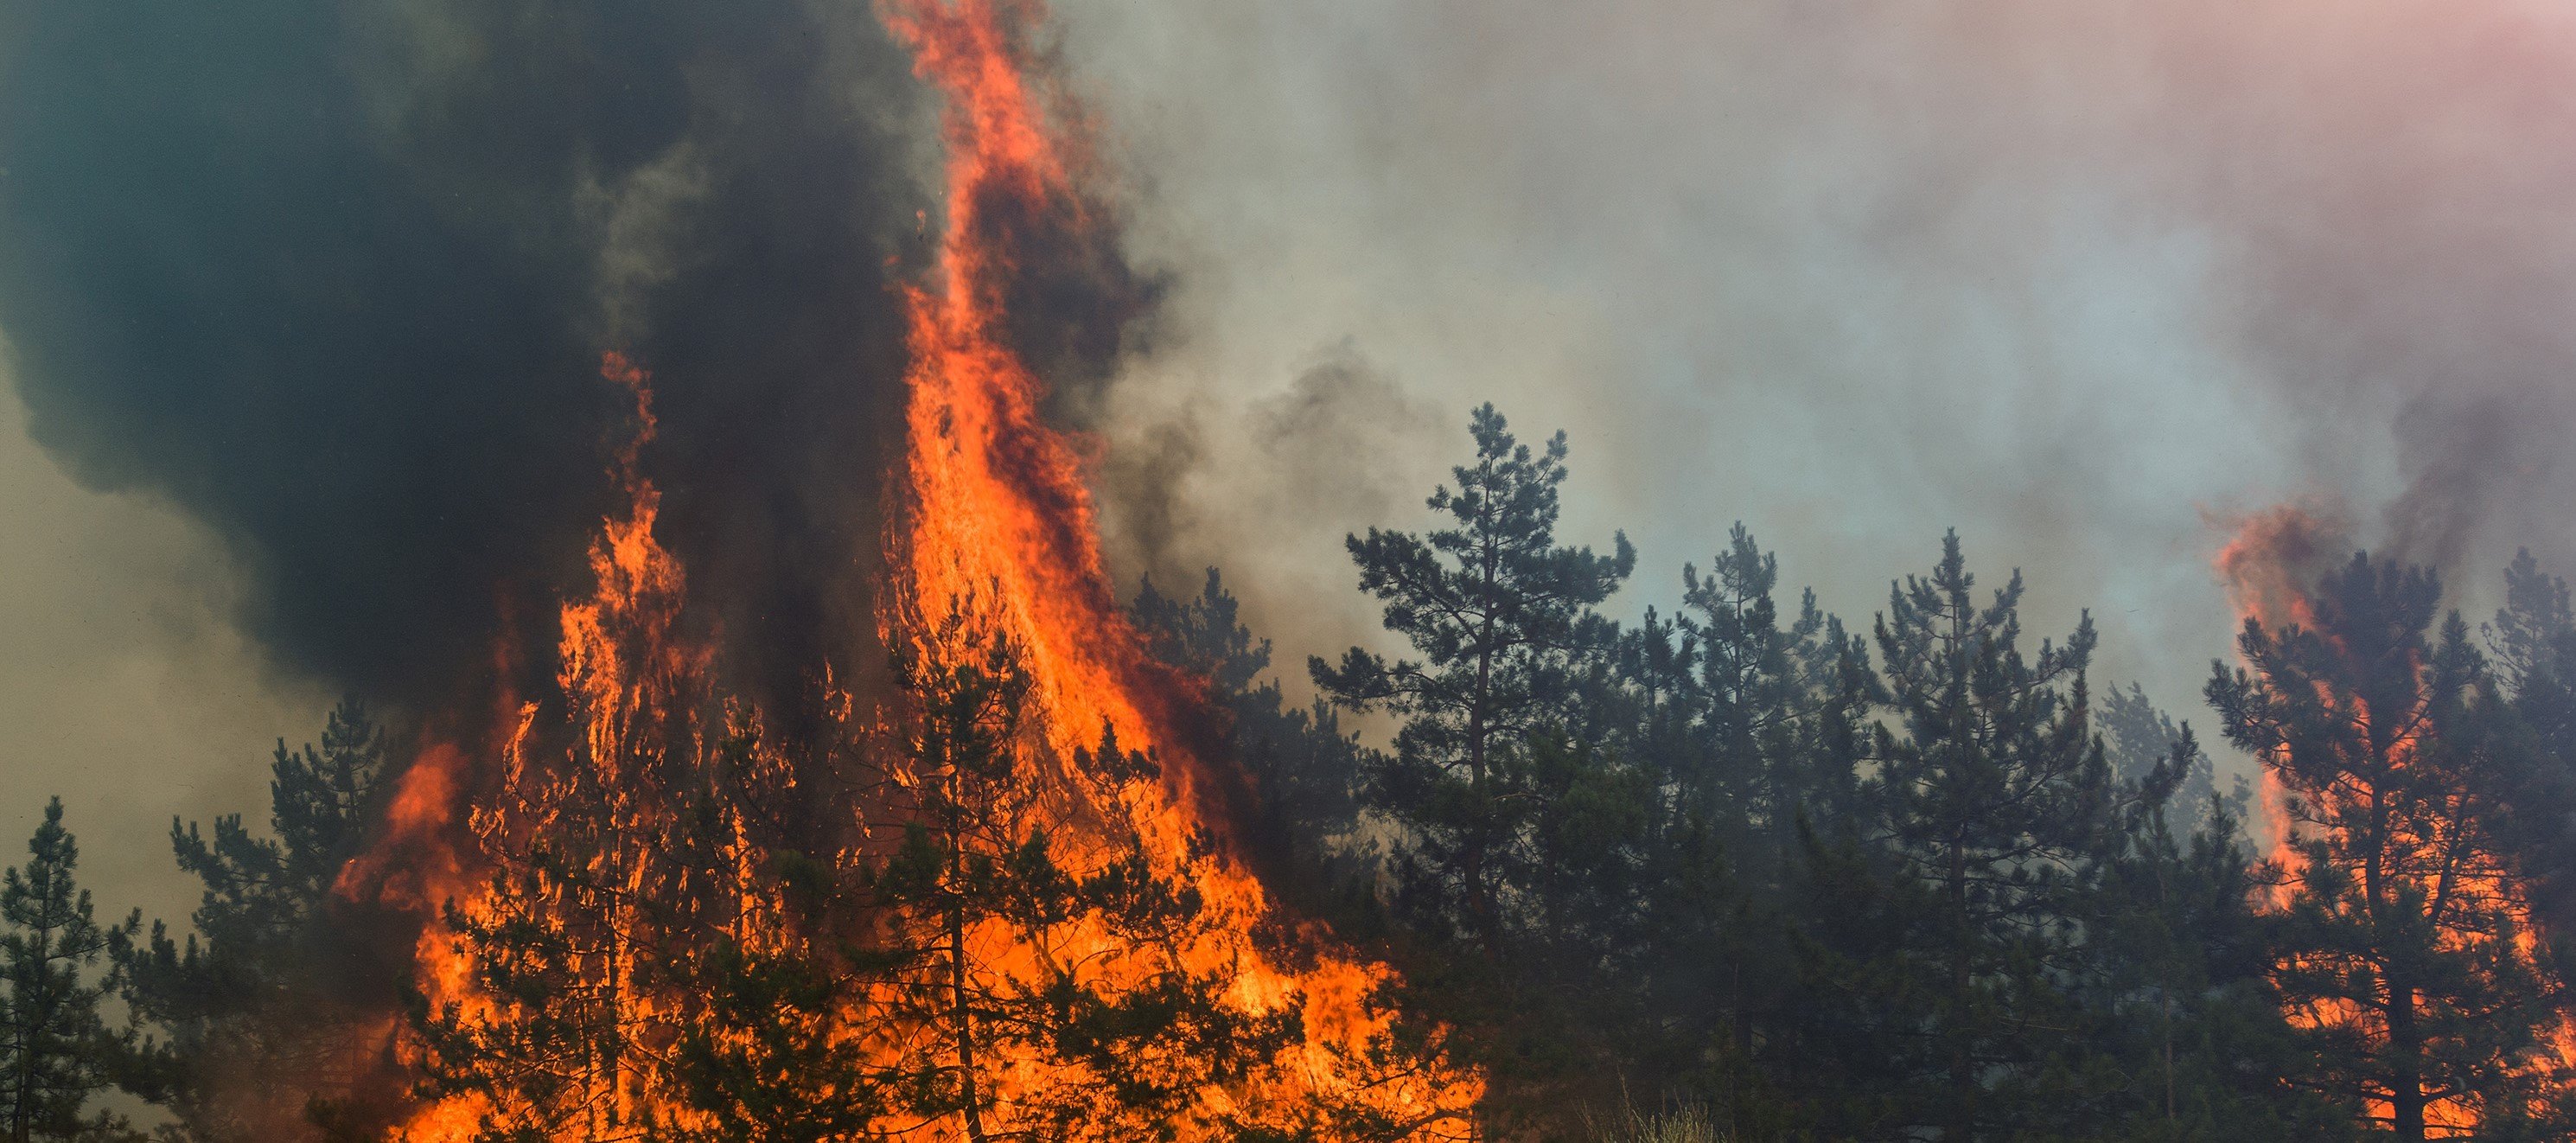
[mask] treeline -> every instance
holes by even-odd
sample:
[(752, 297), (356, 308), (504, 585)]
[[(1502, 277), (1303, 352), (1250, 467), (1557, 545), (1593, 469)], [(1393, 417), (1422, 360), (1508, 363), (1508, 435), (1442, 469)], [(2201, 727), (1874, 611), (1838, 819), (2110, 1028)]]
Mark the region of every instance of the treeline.
[[(1566, 440), (1523, 444), (1489, 406), (1472, 419), (1474, 454), (1429, 500), (1438, 528), (1351, 537), (1357, 579), (1406, 653), (1309, 661), (1316, 700), (1294, 705), (1215, 571), (1195, 594), (1143, 586), (1130, 612), (1160, 658), (1207, 679), (1253, 794), (1238, 840), (1284, 901), (1392, 960), (1403, 976), (1385, 1002), (1448, 1029), (1447, 1048), (1489, 1077), (1481, 1128), (1494, 1139), (1582, 1139), (1642, 1112), (1742, 1140), (2567, 1139), (2576, 1129), (2564, 927), (2576, 913), (2576, 616), (2566, 585), (2523, 556), (2506, 573), (2506, 608), (2473, 630), (2427, 572), (2360, 555), (2316, 581), (2292, 625), (2250, 620), (2204, 691), (2218, 734), (2268, 767), (2295, 843), (2258, 856), (2243, 782), (2221, 783), (2194, 732), (2135, 688), (2096, 688), (2090, 619), (2053, 638), (2024, 631), (2019, 574), (1980, 583), (1954, 534), (1861, 631), (1780, 588), (1776, 560), (1739, 526), (1704, 567), (1681, 568), (1681, 611), (1614, 622), (1601, 608), (1637, 571), (1624, 537), (1599, 552), (1557, 536)], [(467, 970), (528, 1002), (515, 1022), (472, 1021), (420, 999), (392, 1018), (361, 940), (333, 915), (332, 886), (382, 806), (386, 736), (356, 703), (335, 712), (319, 746), (276, 753), (271, 828), (173, 826), (177, 864), (206, 888), (187, 933), (94, 917), (57, 802), (0, 891), (0, 1126), (12, 1140), (135, 1137), (109, 1091), (158, 1105), (168, 1140), (254, 1139), (295, 1118), (347, 1139), (383, 1126), (338, 1100), (397, 1027), (428, 1054), (411, 1094), (478, 1092), (568, 1118), (479, 1124), (482, 1138), (547, 1138), (601, 1112), (570, 1075), (636, 1043), (560, 972), (613, 890), (578, 836), (524, 832), (525, 914), (449, 915)], [(1009, 752), (1026, 685), (1000, 648), (964, 672), (897, 663), (927, 717), (905, 741), (920, 821), (841, 878), (811, 853), (762, 866), (760, 898), (791, 914), (812, 893), (855, 893), (922, 920), (918, 942), (880, 949), (743, 939), (637, 965), (703, 993), (706, 1006), (655, 1044), (654, 1073), (713, 1126), (624, 1138), (861, 1140), (890, 1114), (975, 1120), (972, 1026), (1075, 1061), (1097, 1086), (1065, 1093), (1055, 1137), (1080, 1137), (1086, 1116), (1188, 1104), (1186, 1089), (1255, 1069), (1286, 1029), (1224, 1018), (1216, 979), (1170, 972), (1159, 994), (898, 989), (926, 1054), (891, 1067), (839, 1033), (854, 991), (877, 979), (962, 980), (960, 929), (975, 920), (1037, 925), (1104, 908), (1142, 934), (1196, 923), (1188, 895), (1142, 866), (1067, 870), (1013, 805), (1026, 761)], [(1239, 1139), (1402, 1138), (1402, 1123), (1315, 1119), (1283, 1135), (1272, 1118)], [(1149, 776), (1152, 761), (1105, 744), (1076, 767), (1110, 782)], [(716, 754), (756, 772), (747, 722)], [(659, 917), (650, 892), (615, 918)]]
[[(332, 712), (319, 747), (277, 748), (272, 762), (270, 829), (257, 834), (236, 814), (215, 819), (211, 831), (174, 822), (169, 840), (179, 867), (205, 890), (183, 937), (158, 920), (145, 929), (139, 910), (114, 923), (99, 922), (91, 893), (77, 886), (78, 849), (59, 797), (48, 803), (22, 863), (0, 878), (0, 1130), (9, 1141), (254, 1140), (275, 1123), (330, 1118), (329, 1094), (346, 1088), (371, 1055), (361, 1043), (384, 1028), (382, 963), (346, 925), (330, 923), (331, 886), (361, 842), (387, 756), (384, 732), (354, 699)], [(152, 1104), (151, 1131), (139, 1130), (131, 1113)]]
[[(1670, 1111), (1739, 1139), (1912, 1140), (2567, 1139), (2576, 1129), (2565, 981), (2576, 749), (2576, 632), (2565, 585), (2522, 556), (2507, 573), (2508, 606), (2479, 632), (2447, 613), (2432, 574), (2359, 555), (2313, 584), (2299, 626), (2246, 622), (2233, 662), (2215, 664), (2205, 693), (2221, 735), (2271, 768), (2299, 842), (2267, 860), (2254, 853), (2245, 782), (2220, 783), (2198, 738), (2136, 688), (2099, 688), (2090, 618), (2053, 640), (2024, 630), (2019, 573), (1982, 587), (1953, 534), (1923, 572), (1902, 577), (1865, 633), (1780, 590), (1775, 559), (1739, 526), (1704, 567), (1681, 568), (1682, 611), (1615, 624), (1599, 608), (1636, 570), (1623, 536), (1600, 552), (1557, 537), (1566, 440), (1523, 444), (1489, 406), (1473, 418), (1474, 458), (1429, 498), (1438, 528), (1351, 537), (1358, 580), (1410, 653), (1390, 659), (1362, 649), (1308, 663), (1317, 705), (1289, 710), (1215, 573), (1194, 599), (1145, 590), (1135, 611), (1172, 657), (1217, 679), (1267, 810), (1259, 834), (1342, 930), (1385, 941), (1406, 974), (1403, 1004), (1452, 1024), (1494, 1082), (1486, 1122), (1499, 1138), (1573, 1138), (1627, 1110)], [(1385, 719), (1392, 741), (1375, 749), (1336, 720), (1352, 712)]]

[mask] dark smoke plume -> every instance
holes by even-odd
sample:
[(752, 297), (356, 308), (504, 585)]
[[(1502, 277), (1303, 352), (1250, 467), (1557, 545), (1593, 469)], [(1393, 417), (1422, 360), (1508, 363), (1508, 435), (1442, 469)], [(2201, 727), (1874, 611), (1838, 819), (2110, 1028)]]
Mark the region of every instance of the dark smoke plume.
[(919, 267), (924, 167), (935, 160), (925, 95), (865, 4), (647, 2), (606, 7), (489, 2), (257, 0), (210, 6), (33, 1), (0, 9), (0, 315), (37, 437), (85, 483), (161, 495), (221, 529), (256, 577), (246, 620), (290, 668), (410, 699), (481, 659), (506, 624), (536, 642), (558, 592), (581, 586), (583, 541), (616, 497), (604, 474), (606, 451), (626, 434), (621, 395), (598, 380), (600, 353), (620, 349), (652, 373), (662, 431), (645, 469), (665, 491), (664, 530), (730, 647), (758, 649), (744, 683), (773, 688), (837, 649), (823, 633), (870, 630), (859, 571), (878, 549), (876, 502), (902, 376), (902, 327), (892, 284)]

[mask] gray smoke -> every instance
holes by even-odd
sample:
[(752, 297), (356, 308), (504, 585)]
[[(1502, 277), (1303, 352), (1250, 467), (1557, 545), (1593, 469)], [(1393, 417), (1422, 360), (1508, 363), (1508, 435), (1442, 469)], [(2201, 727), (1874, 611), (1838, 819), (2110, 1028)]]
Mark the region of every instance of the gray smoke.
[[(2484, 591), (2516, 543), (2576, 567), (2566, 429), (2576, 383), (2576, 152), (2576, 17), (2557, 4), (2290, 1), (1933, 4), (1409, 1), (1364, 5), (1222, 1), (1152, 9), (1066, 0), (1071, 47), (1150, 194), (1134, 248), (1177, 274), (1160, 351), (1131, 369), (1127, 408), (1223, 422), (1282, 391), (1316, 347), (1349, 339), (1439, 417), (1429, 478), (1464, 451), (1464, 410), (1491, 397), (1529, 431), (1572, 430), (1568, 531), (1583, 543), (1625, 526), (1644, 552), (1636, 595), (1668, 603), (1679, 563), (1705, 557), (1739, 516), (1834, 608), (1858, 617), (1883, 604), (1888, 578), (1928, 565), (1942, 527), (1957, 524), (1986, 575), (2027, 568), (2036, 627), (2061, 631), (2089, 604), (2106, 629), (2105, 667), (2188, 715), (2207, 659), (2225, 652), (2233, 619), (2206, 562), (2222, 536), (2203, 523), (2294, 498), (2348, 502), (2368, 543), (2443, 566), (2454, 583)], [(1168, 512), (1155, 562), (1221, 561), (1247, 590), (1332, 579), (1342, 639), (1372, 626), (1335, 545), (1248, 548)], [(1210, 447), (1184, 483), (1199, 516), (1226, 521), (1273, 496), (1270, 473)], [(1390, 511), (1355, 502), (1325, 531), (1420, 523), (1418, 474), (1396, 483)], [(1282, 590), (1315, 630), (1319, 598)]]

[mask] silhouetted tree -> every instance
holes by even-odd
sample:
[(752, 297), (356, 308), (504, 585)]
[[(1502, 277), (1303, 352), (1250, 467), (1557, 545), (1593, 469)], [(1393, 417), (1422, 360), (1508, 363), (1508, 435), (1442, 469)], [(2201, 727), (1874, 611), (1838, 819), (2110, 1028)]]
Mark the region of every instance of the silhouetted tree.
[(2273, 627), (2249, 617), (2238, 642), (2241, 669), (2217, 664), (2207, 691), (2231, 741), (2256, 754), (2281, 786), (2293, 836), (2272, 870), (2280, 896), (2273, 982), (2314, 1058), (2293, 1078), (2365, 1109), (2372, 1123), (2410, 1142), (2451, 1133), (2443, 1125), (2477, 1121), (2480, 1138), (2562, 1138), (2571, 1125), (2560, 1069), (2544, 1038), (2562, 1023), (2563, 984), (2530, 945), (2532, 917), (2511, 862), (2492, 830), (2516, 748), (2494, 681), (2456, 612), (2428, 639), (2441, 596), (2432, 574), (2360, 555), (2322, 581), (2311, 599), (2317, 628)]
[[(374, 1018), (346, 976), (344, 943), (358, 939), (325, 924), (329, 893), (344, 864), (357, 854), (385, 764), (386, 737), (361, 702), (351, 697), (331, 711), (319, 745), (292, 751), (280, 740), (271, 766), (271, 836), (254, 835), (238, 814), (218, 817), (209, 838), (195, 823), (172, 822), (171, 841), (180, 868), (203, 886), (191, 933), (177, 940), (156, 920), (147, 943), (121, 955), (125, 999), (136, 1017), (158, 1030), (129, 1066), (143, 1077), (134, 1085), (174, 1114), (176, 1131), (207, 1142), (270, 1139), (303, 1116), (305, 1100), (338, 1088), (364, 1060), (353, 1040), (357, 1026)], [(299, 1084), (277, 1084), (280, 1075), (299, 1076)]]
[[(2280, 1080), (2297, 1066), (2300, 1052), (2269, 983), (2267, 924), (2253, 907), (2258, 886), (2233, 807), (2225, 801), (2195, 811), (2183, 804), (2176, 787), (2207, 761), (2187, 725), (2168, 723), (2172, 734), (2164, 757), (2122, 783), (2137, 795), (2127, 803), (2126, 846), (2109, 864), (2084, 924), (2081, 1038), (2069, 1038), (2031, 1086), (2025, 1133), (2033, 1137), (2151, 1141), (2276, 1138), (2327, 1141), (2353, 1137), (2352, 1109), (2287, 1087)], [(2188, 836), (2174, 828), (2177, 820), (2199, 823)]]
[(1511, 865), (1524, 857), (1514, 849), (1533, 802), (1517, 756), (1533, 732), (1563, 717), (1571, 661), (1603, 653), (1614, 629), (1593, 611), (1634, 570), (1635, 552), (1621, 533), (1607, 557), (1554, 540), (1567, 447), (1561, 432), (1535, 453), (1509, 433), (1504, 417), (1487, 404), (1470, 419), (1476, 460), (1452, 470), (1456, 488), (1439, 487), (1426, 503), (1453, 523), (1424, 535), (1375, 529), (1346, 541), (1364, 590), (1384, 602), (1384, 625), (1406, 639), (1422, 658), (1389, 661), (1357, 647), (1337, 665), (1310, 660), (1310, 673), (1323, 693), (1350, 710), (1390, 709), (1403, 719), (1392, 756), (1367, 785), (1368, 802), (1405, 831), (1395, 850), (1401, 898), (1420, 923), (1434, 925), (1489, 953), (1508, 943)]
[(90, 893), (76, 886), (77, 844), (63, 824), (63, 804), (54, 798), (28, 845), (29, 859), (0, 880), (0, 996), (0, 1124), (10, 1143), (114, 1137), (125, 1130), (122, 1118), (90, 1105), (114, 1084), (116, 1062), (124, 1048), (120, 1035), (108, 1029), (99, 1009), (111, 983), (97, 975), (115, 949), (140, 931), (139, 911), (116, 925), (97, 924)]
[[(2187, 739), (2187, 728), (2152, 703), (2141, 685), (2133, 681), (2126, 690), (2115, 687), (2108, 691), (2098, 714), (2115, 777), (2133, 787), (2146, 781), (2157, 766), (2172, 764), (2174, 745)], [(2251, 803), (2251, 788), (2240, 775), (2223, 793), (2218, 784), (2214, 760), (2193, 741), (2195, 751), (2184, 761), (2173, 801), (2179, 812), (2176, 836), (2190, 841), (2200, 826), (2221, 810), (2241, 821)]]
[(2527, 550), (2519, 552), (2505, 572), (2506, 602), (2485, 632), (2494, 670), (2525, 736), (2521, 749), (2506, 752), (2501, 760), (2510, 763), (2505, 813), (2494, 823), (2501, 846), (2527, 880), (2541, 926), (2555, 937), (2576, 928), (2576, 609), (2571, 609), (2566, 581), (2543, 571)]
[(2084, 674), (2096, 640), (2088, 616), (2063, 645), (2043, 641), (2034, 655), (2022, 650), (2019, 575), (1980, 606), (1954, 532), (1932, 573), (1896, 584), (1876, 630), (1881, 666), (1895, 719), (1877, 728), (1867, 817), (1854, 837), (1815, 844), (1807, 971), (1825, 1083), (1850, 1089), (1826, 1117), (1828, 1133), (1868, 1138), (1989, 1138), (2022, 1128), (2033, 1105), (2028, 1094), (2081, 1028), (2082, 922), (2122, 841), (2117, 788), (2089, 718)]

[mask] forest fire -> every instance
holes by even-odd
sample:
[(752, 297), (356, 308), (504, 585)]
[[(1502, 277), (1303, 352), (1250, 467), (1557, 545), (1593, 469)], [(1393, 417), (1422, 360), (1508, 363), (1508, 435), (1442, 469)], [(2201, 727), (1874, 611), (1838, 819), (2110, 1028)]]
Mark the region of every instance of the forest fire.
[(2576, 177), (2541, 139), (2575, 123), (2576, 23), (2399, 4), (2356, 21), (2316, 0), (2240, 20), (2181, 5), (1621, 5), (1271, 5), (1180, 0), (670, 0), (624, 5), (277, 2), (20, 6), (0, 47), (0, 593), (8, 790), (30, 834), (0, 872), (0, 1140), (43, 1143), (1726, 1143), (2037, 1140), (2533, 1143), (2576, 1139), (2576, 538), (2568, 517)]
[(2267, 910), (2301, 938), (2281, 942), (2271, 975), (2290, 1023), (2318, 1044), (2326, 1084), (2363, 1104), (2366, 1117), (2403, 1139), (2473, 1138), (2547, 1115), (2565, 1100), (2576, 1071), (2576, 1027), (2555, 1001), (2567, 993), (2535, 917), (2517, 853), (2495, 827), (2506, 792), (2489, 721), (2500, 699), (2456, 615), (2427, 642), (2440, 591), (2429, 575), (2350, 554), (2340, 526), (2298, 506), (2283, 506), (2247, 519), (2215, 561), (2242, 613), (2241, 671), (2220, 674), (2210, 687), (2231, 739), (2257, 754), (2270, 837), (2262, 895)]
[[(714, 690), (714, 636), (680, 633), (688, 579), (656, 534), (660, 494), (640, 470), (656, 428), (646, 373), (611, 353), (602, 374), (635, 393), (635, 425), (613, 472), (630, 500), (590, 547), (595, 593), (562, 606), (555, 693), (503, 703), (496, 774), (470, 787), (461, 750), (425, 751), (396, 792), (380, 854), (352, 863), (341, 888), (446, 917), (421, 935), (419, 988), (430, 1016), (400, 1047), (428, 1098), (397, 1132), (421, 1143), (478, 1138), (732, 1137), (750, 1111), (671, 1078), (683, 1059), (801, 1072), (810, 1102), (755, 1126), (788, 1132), (800, 1116), (839, 1130), (905, 1138), (1230, 1138), (1254, 1129), (1318, 1139), (1464, 1139), (1481, 1083), (1425, 1046), (1399, 1047), (1392, 1014), (1372, 1000), (1388, 971), (1337, 951), (1323, 932), (1276, 915), (1262, 886), (1227, 851), (1218, 777), (1185, 733), (1201, 685), (1152, 662), (1110, 592), (1075, 451), (1039, 415), (1045, 385), (1006, 342), (1004, 299), (1020, 257), (996, 213), (1083, 226), (1077, 158), (1048, 126), (1047, 94), (1006, 22), (1035, 12), (978, 0), (890, 3), (883, 14), (948, 100), (948, 213), (935, 284), (912, 288), (908, 429), (881, 621), (907, 694), (865, 711), (823, 677), (845, 737), (794, 751), (766, 737), (759, 712)], [(723, 989), (788, 963), (818, 991), (792, 1027), (793, 1050), (723, 1024)], [(467, 851), (451, 851), (448, 815), (471, 788)]]
[[(2310, 596), (2311, 586), (2349, 550), (2345, 525), (2330, 507), (2283, 503), (2240, 519), (2211, 521), (2232, 531), (2212, 559), (2212, 566), (2242, 621), (2254, 621), (2270, 628), (2298, 627), (2313, 630), (2319, 625)], [(2303, 859), (2291, 843), (2296, 828), (2287, 793), (2274, 766), (2263, 766), (2256, 775), (2257, 807), (2262, 819), (2268, 859), (2290, 874)], [(2286, 903), (2287, 880), (2272, 887), (2273, 905)]]
[[(950, 164), (940, 286), (909, 294), (914, 358), (908, 413), (908, 514), (893, 544), (904, 575), (887, 635), (890, 644), (910, 637), (925, 659), (954, 655), (954, 645), (921, 638), (944, 616), (956, 615), (1025, 653), (1051, 752), (1059, 761), (1084, 756), (1105, 732), (1129, 750), (1160, 753), (1162, 783), (1128, 783), (1107, 803), (1068, 787), (1080, 804), (1066, 820), (1135, 832), (1156, 872), (1180, 879), (1213, 913), (1192, 939), (1172, 951), (1188, 972), (1225, 974), (1229, 1002), (1255, 1014), (1300, 1010), (1304, 1023), (1283, 1067), (1233, 1099), (1234, 1113), (1256, 1122), (1280, 1111), (1358, 1103), (1380, 1108), (1410, 1139), (1460, 1136), (1480, 1086), (1469, 1076), (1402, 1065), (1394, 1074), (1362, 1075), (1389, 1022), (1364, 1004), (1384, 970), (1327, 952), (1297, 972), (1243, 939), (1271, 922), (1263, 889), (1239, 866), (1202, 850), (1201, 834), (1222, 834), (1209, 759), (1192, 758), (1176, 723), (1191, 700), (1184, 681), (1150, 661), (1110, 590), (1077, 457), (1039, 417), (1044, 384), (1003, 343), (1001, 303), (1014, 260), (994, 212), (1060, 213), (1072, 227), (1082, 226), (1078, 163), (1042, 119), (1048, 112), (1005, 19), (1035, 20), (1035, 7), (994, 0), (898, 0), (888, 5), (889, 22), (916, 51), (921, 71), (946, 93)], [(1133, 973), (1110, 933), (1088, 933), (1053, 956)], [(1106, 856), (1109, 838), (1062, 835)], [(998, 965), (1007, 974), (1039, 966)]]

